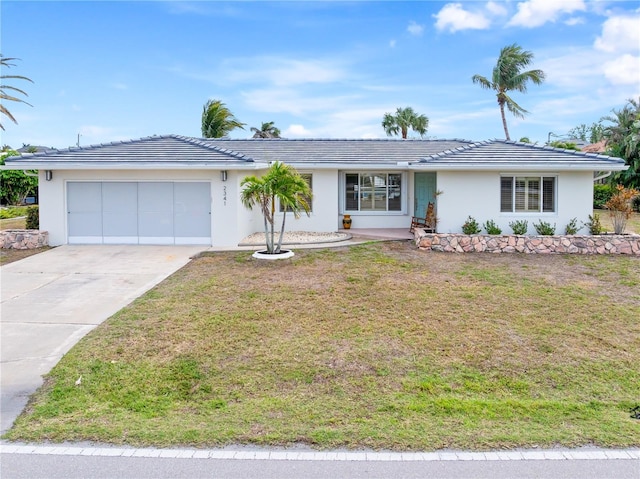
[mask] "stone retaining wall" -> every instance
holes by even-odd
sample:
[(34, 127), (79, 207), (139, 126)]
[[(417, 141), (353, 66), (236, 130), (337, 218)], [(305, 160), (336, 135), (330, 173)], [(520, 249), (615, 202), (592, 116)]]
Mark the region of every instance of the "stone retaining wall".
[(434, 234), (427, 233), (418, 228), (415, 233), (415, 243), (421, 249), (434, 251), (455, 252), (525, 253), (532, 254), (571, 253), (580, 254), (627, 254), (640, 256), (640, 235), (601, 235), (585, 236), (581, 235), (551, 236), (497, 235)]
[(46, 246), (48, 246), (48, 232), (46, 231), (19, 229), (15, 229), (13, 230), (4, 230), (0, 231), (0, 248), (7, 249), (34, 249)]

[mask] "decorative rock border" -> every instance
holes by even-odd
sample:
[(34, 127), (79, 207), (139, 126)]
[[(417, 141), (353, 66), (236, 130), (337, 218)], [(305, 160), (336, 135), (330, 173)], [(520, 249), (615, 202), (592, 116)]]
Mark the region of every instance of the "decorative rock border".
[(640, 235), (595, 235), (591, 236), (577, 235), (539, 236), (509, 235), (476, 235), (454, 234), (435, 234), (427, 233), (420, 229), (416, 229), (415, 236), (416, 245), (421, 249), (425, 250), (462, 253), (467, 252), (548, 254), (570, 253), (575, 254), (617, 254), (640, 255)]
[(48, 246), (48, 231), (18, 229), (12, 229), (10, 230), (4, 230), (0, 231), (0, 248), (5, 249), (34, 249)]

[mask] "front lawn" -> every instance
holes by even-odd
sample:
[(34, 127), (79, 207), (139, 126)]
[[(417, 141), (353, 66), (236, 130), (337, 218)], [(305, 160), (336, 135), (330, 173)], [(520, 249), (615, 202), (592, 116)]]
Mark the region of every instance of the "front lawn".
[(377, 448), (398, 450), (477, 449), (593, 444), (613, 447), (640, 446), (640, 421), (630, 418), (630, 409), (640, 403), (640, 257), (511, 255), (426, 253), (419, 251), (409, 242), (391, 242), (318, 250), (299, 250), (291, 261), (265, 262), (251, 259), (248, 252), (215, 253), (197, 259), (97, 328), (61, 360), (6, 438), (13, 440), (90, 441), (164, 446), (190, 445), (203, 447), (236, 444), (283, 445), (302, 443), (322, 448)]

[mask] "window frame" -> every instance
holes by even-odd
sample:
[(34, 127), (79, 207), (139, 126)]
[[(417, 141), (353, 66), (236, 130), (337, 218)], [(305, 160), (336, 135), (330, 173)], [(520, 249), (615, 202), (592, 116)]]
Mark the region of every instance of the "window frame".
[[(406, 193), (408, 186), (406, 171), (392, 170), (347, 170), (340, 173), (340, 214), (381, 216), (402, 215), (406, 215)], [(383, 210), (372, 209), (366, 210), (361, 209), (362, 196), (358, 194), (358, 202), (357, 209), (348, 209), (348, 204), (347, 197), (349, 193), (347, 189), (348, 184), (346, 179), (351, 175), (358, 175), (358, 191), (360, 191), (363, 177), (373, 177), (381, 175), (386, 175), (385, 184), (386, 208)], [(393, 184), (389, 185), (389, 177), (393, 175), (397, 177), (399, 193), (399, 209), (395, 210), (389, 210), (389, 204), (390, 196), (389, 194), (390, 188), (394, 188)], [(372, 186), (375, 195), (376, 188), (381, 187)]]
[[(558, 204), (558, 174), (530, 173), (520, 173), (516, 174), (512, 173), (506, 174), (500, 174), (499, 192), (500, 214), (507, 214), (532, 215), (550, 215), (557, 214)], [(510, 179), (510, 199), (505, 193), (506, 180)], [(531, 201), (537, 195), (537, 209), (532, 209)], [(549, 199), (548, 186), (551, 182), (551, 205), (549, 205)], [(518, 182), (524, 182), (523, 186), (518, 187)], [(537, 189), (533, 184), (537, 181)], [(524, 206), (519, 208), (519, 203)], [(523, 196), (518, 198), (519, 193)]]

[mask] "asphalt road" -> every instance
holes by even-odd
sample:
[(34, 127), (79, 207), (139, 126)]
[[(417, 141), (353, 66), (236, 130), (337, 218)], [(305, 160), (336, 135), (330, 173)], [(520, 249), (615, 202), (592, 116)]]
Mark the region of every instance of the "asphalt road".
[(484, 461), (416, 461), (410, 462), (388, 461), (299, 461), (216, 459), (181, 459), (159, 458), (74, 456), (28, 454), (0, 454), (0, 476), (4, 479), (92, 479), (129, 478), (142, 479), (217, 478), (268, 479), (303, 478), (308, 479), (341, 478), (379, 478), (498, 479), (527, 478), (546, 479), (640, 479), (640, 460), (564, 460)]
[(640, 479), (640, 449), (608, 450), (591, 448), (571, 449), (478, 452), (448, 451), (425, 453), (411, 453), (360, 451), (317, 451), (304, 448), (289, 449), (242, 447), (209, 450), (203, 449), (173, 449), (116, 447), (87, 444), (39, 445), (0, 443), (0, 478), (5, 479), (60, 479), (155, 478), (159, 479), (204, 478), (309, 478), (440, 478), (509, 479), (513, 478), (614, 479)]

